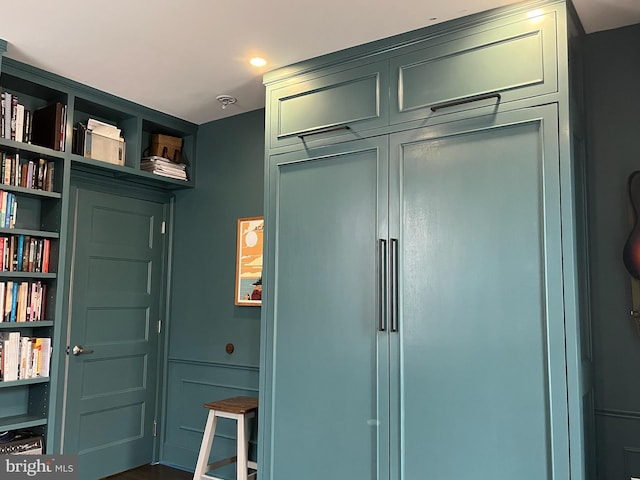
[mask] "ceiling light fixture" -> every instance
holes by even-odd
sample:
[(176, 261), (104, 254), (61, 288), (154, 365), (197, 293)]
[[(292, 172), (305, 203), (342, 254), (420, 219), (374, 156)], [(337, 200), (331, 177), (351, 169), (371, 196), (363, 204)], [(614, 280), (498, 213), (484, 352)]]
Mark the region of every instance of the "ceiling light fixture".
[(250, 64), (256, 67), (262, 67), (266, 65), (267, 63), (266, 59), (265, 59), (261, 57), (254, 57), (249, 60)]
[(222, 104), (222, 109), (224, 110), (229, 105), (234, 104), (238, 101), (235, 97), (228, 95), (219, 95), (215, 98)]

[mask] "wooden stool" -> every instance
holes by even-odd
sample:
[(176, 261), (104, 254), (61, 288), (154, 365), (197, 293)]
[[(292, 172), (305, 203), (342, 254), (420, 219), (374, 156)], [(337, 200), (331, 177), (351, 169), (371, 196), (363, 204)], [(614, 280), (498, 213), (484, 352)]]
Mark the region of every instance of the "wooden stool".
[[(236, 397), (207, 403), (203, 407), (210, 409), (194, 474), (193, 480), (224, 480), (205, 473), (231, 463), (236, 463), (236, 480), (245, 480), (257, 478), (257, 463), (248, 460), (247, 419), (255, 417), (258, 406), (258, 399), (251, 397)], [(237, 455), (207, 465), (215, 433), (218, 417), (233, 419), (237, 421)], [(247, 473), (249, 468), (255, 470), (252, 474)]]

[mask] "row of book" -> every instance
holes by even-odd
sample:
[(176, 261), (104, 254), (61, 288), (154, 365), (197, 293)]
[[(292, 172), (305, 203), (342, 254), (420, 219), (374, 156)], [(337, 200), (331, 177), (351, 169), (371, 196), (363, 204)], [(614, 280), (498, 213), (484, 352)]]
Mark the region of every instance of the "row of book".
[(55, 162), (43, 159), (35, 160), (21, 160), (19, 154), (11, 155), (4, 153), (1, 154), (0, 171), (0, 182), (5, 185), (18, 186), (25, 188), (47, 191), (53, 191), (53, 186), (55, 166)]
[(7, 272), (49, 273), (50, 254), (51, 248), (51, 240), (47, 238), (34, 237), (29, 235), (20, 234), (18, 235), (0, 236), (0, 271)]
[(51, 338), (47, 337), (37, 337), (23, 336), (18, 332), (2, 332), (0, 335), (0, 378), (4, 381), (13, 381), (25, 379), (44, 377), (49, 377), (51, 353)]
[(4, 323), (13, 322), (29, 322), (44, 321), (46, 317), (47, 289), (47, 285), (40, 281), (4, 281), (0, 283), (0, 322)]
[(22, 104), (17, 95), (8, 91), (0, 92), (0, 134), (2, 138), (43, 146), (58, 151), (64, 151), (66, 128), (67, 106), (59, 102), (53, 103), (41, 108), (31, 111)]
[(167, 177), (187, 181), (186, 165), (181, 163), (175, 163), (166, 158), (158, 156), (152, 156), (148, 157), (142, 157), (140, 166), (141, 170)]

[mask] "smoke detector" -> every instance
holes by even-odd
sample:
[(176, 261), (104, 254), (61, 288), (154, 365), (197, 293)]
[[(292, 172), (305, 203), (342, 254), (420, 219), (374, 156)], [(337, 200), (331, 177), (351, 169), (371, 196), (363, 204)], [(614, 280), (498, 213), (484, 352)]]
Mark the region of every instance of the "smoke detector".
[(222, 104), (222, 109), (226, 109), (227, 106), (230, 105), (234, 104), (238, 101), (235, 97), (228, 95), (219, 95), (215, 98)]

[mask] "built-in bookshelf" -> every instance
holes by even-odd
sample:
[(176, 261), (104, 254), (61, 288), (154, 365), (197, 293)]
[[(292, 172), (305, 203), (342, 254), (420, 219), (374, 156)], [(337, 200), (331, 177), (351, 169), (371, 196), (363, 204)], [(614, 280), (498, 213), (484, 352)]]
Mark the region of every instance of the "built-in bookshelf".
[[(48, 377), (32, 370), (9, 381), (0, 381), (0, 431), (27, 429), (43, 436), (50, 447), (49, 429), (57, 422), (55, 404), (61, 391), (59, 365), (64, 357), (67, 319), (63, 317), (63, 292), (71, 281), (66, 252), (70, 247), (66, 234), (72, 176), (90, 174), (105, 181), (168, 190), (194, 188), (196, 180), (196, 141), (197, 125), (80, 84), (76, 82), (5, 57), (7, 43), (0, 39), (0, 90), (4, 100), (0, 129), (0, 337), (40, 338), (51, 339), (51, 361)], [(141, 170), (141, 159), (148, 154), (154, 134), (168, 135), (182, 139), (181, 161), (187, 173), (186, 181)], [(78, 147), (79, 133), (91, 120), (114, 127), (122, 138), (124, 150), (122, 162), (105, 161), (87, 154), (87, 149)], [(11, 289), (11, 300), (7, 295)]]
[(0, 431), (27, 429), (40, 434), (46, 434), (49, 412), (52, 348), (56, 324), (59, 250), (65, 161), (60, 151), (3, 137), (0, 141), (0, 347), (2, 351), (2, 375), (0, 383)]

